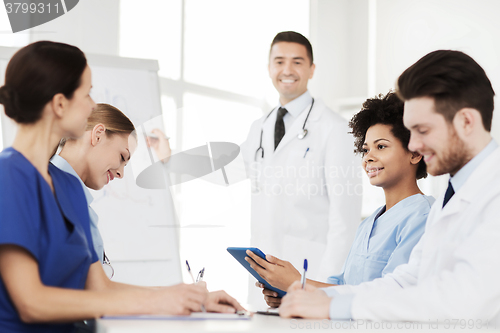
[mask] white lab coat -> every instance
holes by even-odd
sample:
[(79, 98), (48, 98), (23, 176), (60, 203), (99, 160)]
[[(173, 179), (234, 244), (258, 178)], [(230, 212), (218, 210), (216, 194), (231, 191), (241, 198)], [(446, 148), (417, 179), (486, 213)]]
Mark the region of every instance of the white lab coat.
[[(302, 270), (303, 260), (308, 259), (309, 266), (308, 277), (326, 282), (328, 276), (340, 273), (360, 221), (361, 199), (362, 192), (360, 160), (354, 153), (353, 138), (348, 132), (347, 122), (340, 116), (328, 108), (319, 100), (315, 101), (306, 125), (309, 134), (301, 141), (297, 138), (308, 112), (310, 104), (292, 123), (276, 150), (274, 152), (274, 130), (277, 111), (273, 110), (268, 119), (264, 121), (265, 116), (253, 123), (246, 141), (240, 148), (252, 183), (251, 222), (251, 244), (266, 253), (291, 262), (297, 269)], [(262, 144), (265, 154), (263, 159), (259, 155), (254, 163), (255, 153), (259, 146), (261, 128), (263, 128)]]
[(351, 309), (353, 319), (362, 319), (396, 321), (419, 321), (464, 319), (476, 321), (486, 327), (487, 319), (491, 325), (500, 323), (500, 221), (498, 215), (500, 204), (500, 148), (497, 148), (480, 164), (446, 206), (442, 209), (444, 193), (436, 200), (429, 214), (424, 235), (411, 253), (408, 264), (398, 266), (394, 272), (382, 278), (356, 286), (343, 286), (333, 288), (341, 294), (354, 293)]

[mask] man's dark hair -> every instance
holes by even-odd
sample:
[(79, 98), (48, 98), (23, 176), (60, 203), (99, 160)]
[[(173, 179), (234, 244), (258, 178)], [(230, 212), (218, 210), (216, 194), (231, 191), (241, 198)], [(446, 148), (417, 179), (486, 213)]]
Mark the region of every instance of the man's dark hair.
[(270, 49), (276, 44), (280, 42), (288, 42), (297, 43), (302, 45), (306, 47), (307, 54), (310, 60), (310, 63), (312, 66), (313, 62), (313, 53), (311, 44), (307, 38), (301, 34), (293, 31), (285, 31), (277, 34), (273, 40)]
[(460, 51), (444, 50), (437, 50), (426, 55), (402, 73), (397, 82), (398, 87), (397, 94), (404, 100), (422, 97), (430, 97), (434, 99), (436, 112), (442, 114), (447, 121), (451, 123), (456, 113), (463, 108), (473, 108), (480, 112), (485, 130), (491, 131), (491, 127), (494, 105), (494, 92), (490, 81), (485, 72), (478, 63), (469, 56)]
[[(349, 127), (353, 130), (350, 133), (355, 137), (355, 153), (363, 153), (363, 144), (365, 143), (366, 133), (369, 128), (375, 125), (380, 124), (391, 126), (391, 132), (401, 143), (404, 149), (408, 150), (408, 146), (410, 138), (410, 131), (404, 125), (403, 120), (404, 104), (394, 92), (390, 92), (385, 96), (381, 94), (374, 98), (368, 99), (364, 102), (361, 110), (353, 116), (349, 123)], [(427, 176), (426, 165), (422, 158), (417, 166), (416, 179), (424, 178)]]

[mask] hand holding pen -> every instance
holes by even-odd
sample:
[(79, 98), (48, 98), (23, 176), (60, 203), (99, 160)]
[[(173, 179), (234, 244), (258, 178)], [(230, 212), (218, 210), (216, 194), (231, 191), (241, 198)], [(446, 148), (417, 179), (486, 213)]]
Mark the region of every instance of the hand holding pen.
[[(206, 300), (204, 304), (201, 304), (201, 308), (202, 312), (207, 312), (206, 308), (211, 312), (231, 313), (235, 313), (241, 315), (245, 315), (249, 314), (234, 298), (228, 295), (225, 291), (220, 290), (213, 292), (209, 292)], [(189, 273), (194, 284), (202, 282), (204, 276), (205, 268), (202, 269), (198, 274), (196, 281), (195, 280), (189, 265), (188, 261), (186, 259), (186, 267)]]
[(305, 318), (320, 319), (329, 317), (330, 305), (332, 298), (327, 295), (325, 291), (315, 287), (311, 284), (306, 285), (306, 274), (308, 267), (307, 258), (304, 261), (304, 270), (301, 281), (296, 281), (288, 288), (287, 293), (283, 298), (279, 310), (280, 316), (286, 318), (300, 317)]
[(156, 154), (158, 159), (163, 161), (163, 163), (167, 163), (172, 153), (169, 141), (170, 138), (163, 133), (160, 129), (154, 128), (151, 133), (146, 134), (146, 142), (148, 146), (153, 148)]

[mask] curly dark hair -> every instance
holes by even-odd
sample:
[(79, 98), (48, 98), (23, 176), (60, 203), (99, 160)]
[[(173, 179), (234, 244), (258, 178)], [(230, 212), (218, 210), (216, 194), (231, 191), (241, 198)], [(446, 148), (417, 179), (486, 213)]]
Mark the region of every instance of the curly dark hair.
[[(355, 138), (355, 153), (362, 153), (365, 140), (366, 133), (369, 128), (377, 124), (390, 125), (392, 128), (391, 132), (401, 142), (403, 147), (407, 150), (410, 138), (410, 131), (404, 126), (403, 122), (404, 102), (394, 92), (390, 91), (387, 95), (380, 94), (374, 98), (368, 99), (363, 103), (362, 108), (358, 113), (353, 116), (349, 123), (349, 127), (353, 130), (350, 132)], [(423, 159), (419, 162), (416, 174), (416, 179), (427, 178), (426, 164)]]

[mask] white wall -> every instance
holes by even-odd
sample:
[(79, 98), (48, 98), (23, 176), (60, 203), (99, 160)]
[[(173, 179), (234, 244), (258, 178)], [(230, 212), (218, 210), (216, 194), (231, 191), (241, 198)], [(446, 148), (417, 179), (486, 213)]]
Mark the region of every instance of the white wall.
[(85, 0), (79, 2), (75, 8), (58, 18), (45, 24), (30, 29), (30, 42), (42, 40), (49, 40), (67, 43), (81, 48), (84, 53), (95, 54), (118, 55), (119, 27), (119, 0)]
[(337, 106), (340, 102), (354, 98), (363, 98), (367, 95), (368, 83), (368, 0), (311, 0), (310, 23), (310, 39), (313, 47), (316, 69), (314, 77), (310, 84), (310, 89), (314, 95), (322, 98), (326, 104), (332, 107)]
[[(383, 92), (394, 85), (395, 80), (400, 73), (427, 53), (439, 49), (451, 49), (463, 51), (475, 59), (485, 70), (493, 85), (495, 91), (500, 94), (500, 74), (499, 70), (500, 48), (498, 41), (500, 34), (500, 21), (497, 16), (500, 11), (500, 1), (494, 0), (442, 0), (438, 1), (432, 0), (406, 1), (390, 0), (377, 0), (377, 51), (376, 55), (377, 71), (377, 89)], [(498, 114), (494, 119), (493, 136), (500, 137), (500, 118)]]

